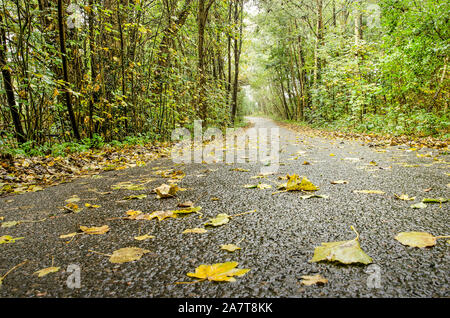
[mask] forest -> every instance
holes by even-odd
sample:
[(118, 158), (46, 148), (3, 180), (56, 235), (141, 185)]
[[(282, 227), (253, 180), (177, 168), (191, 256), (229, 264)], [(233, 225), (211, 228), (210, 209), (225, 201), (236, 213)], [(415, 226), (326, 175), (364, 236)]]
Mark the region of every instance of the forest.
[(225, 127), (242, 124), (242, 116), (254, 113), (322, 128), (395, 135), (449, 137), (449, 74), (448, 70), (450, 18), (450, 2), (443, 0), (264, 0), (257, 1), (223, 0), (2, 0), (0, 11), (0, 65), (2, 72), (0, 84), (0, 151), (16, 154), (34, 154), (63, 153), (65, 149), (86, 149), (112, 142), (136, 142), (168, 139), (172, 130), (178, 126), (192, 128), (194, 119), (202, 119), (204, 126)]
[[(400, 309), (423, 307), (423, 300), (449, 298), (450, 103), (450, 0), (0, 0), (0, 303), (12, 298), (17, 311), (17, 298), (84, 298), (86, 303), (74, 302), (77, 312), (92, 313), (92, 309), (125, 309), (127, 316), (140, 302), (146, 312), (159, 308), (169, 315), (175, 312), (217, 313), (227, 305), (228, 312), (262, 312), (272, 307), (274, 314), (307, 308), (336, 315), (340, 303), (334, 298), (344, 298), (345, 313), (354, 312), (355, 299), (391, 298), (413, 299)], [(364, 313), (378, 308), (385, 315), (387, 302), (364, 302)], [(116, 298), (105, 306), (94, 306), (97, 298)], [(37, 301), (48, 309), (56, 304)]]

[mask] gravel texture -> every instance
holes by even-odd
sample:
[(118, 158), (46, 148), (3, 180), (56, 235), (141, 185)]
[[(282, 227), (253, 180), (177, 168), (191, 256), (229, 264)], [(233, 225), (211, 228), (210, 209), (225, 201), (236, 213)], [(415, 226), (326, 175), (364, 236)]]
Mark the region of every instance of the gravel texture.
[[(158, 200), (150, 190), (168, 181), (153, 174), (152, 167), (175, 168), (171, 159), (160, 159), (141, 167), (101, 173), (102, 178), (82, 178), (38, 192), (0, 198), (0, 215), (7, 221), (49, 219), (36, 223), (24, 223), (8, 228), (0, 228), (0, 234), (24, 238), (12, 244), (0, 244), (0, 276), (26, 259), (30, 261), (8, 274), (0, 290), (0, 297), (444, 297), (449, 297), (449, 245), (446, 239), (439, 239), (435, 247), (422, 249), (403, 246), (393, 238), (397, 233), (405, 231), (424, 231), (436, 235), (449, 235), (449, 203), (428, 205), (426, 209), (411, 209), (410, 205), (426, 197), (449, 197), (449, 156), (443, 153), (434, 160), (437, 150), (427, 149), (408, 151), (406, 146), (382, 148), (369, 147), (357, 141), (335, 140), (305, 136), (280, 127), (281, 140), (280, 165), (278, 172), (264, 179), (249, 179), (260, 172), (261, 163), (225, 164), (189, 164), (178, 166), (187, 175), (178, 185), (188, 190), (177, 193), (176, 197)], [(361, 247), (381, 269), (381, 288), (368, 288), (367, 266), (326, 263), (309, 263), (315, 248), (323, 242), (349, 240), (355, 237), (351, 225), (359, 231)], [(174, 282), (194, 280), (185, 275), (200, 265), (237, 260), (240, 268), (251, 268), (249, 272), (234, 283), (220, 283), (206, 282), (178, 285)], [(161, 221), (111, 220), (106, 219), (124, 216), (127, 210), (134, 209), (149, 212), (176, 208), (177, 203), (189, 200), (202, 207), (203, 219), (195, 214)], [(306, 176), (321, 189), (316, 194), (327, 194), (330, 198), (301, 200), (299, 191), (272, 195), (280, 181), (276, 177), (294, 173)], [(107, 254), (130, 245), (151, 250), (138, 261), (118, 265), (110, 263), (108, 257), (88, 252), (92, 250)], [(234, 218), (226, 225), (210, 229), (204, 234), (181, 234), (185, 229), (203, 226), (207, 219), (221, 213), (232, 215), (254, 209), (258, 212)], [(80, 225), (99, 226), (110, 225), (111, 231), (104, 235), (80, 235), (68, 244), (59, 235), (75, 232)], [(99, 209), (85, 209), (79, 213), (65, 213), (60, 209), (71, 195), (78, 195), (82, 203), (101, 204)], [(122, 181), (135, 181), (153, 177), (145, 191), (111, 190), (112, 185)], [(71, 263), (81, 267), (81, 288), (69, 289), (65, 283), (69, 275), (67, 268)], [(300, 276), (320, 274), (330, 281), (322, 286), (302, 286)], [(62, 269), (39, 279), (34, 272), (53, 264)], [(272, 120), (250, 117), (255, 127), (278, 127)], [(259, 182), (273, 184), (273, 189), (245, 189), (243, 185)], [(126, 195), (148, 193), (147, 199), (117, 203)], [(220, 249), (221, 244), (237, 243), (242, 240), (238, 245), (243, 249), (231, 253)], [(417, 197), (415, 201), (395, 200), (394, 195), (403, 193)], [(353, 193), (353, 190), (383, 190), (385, 195)], [(138, 233), (155, 235), (155, 239), (140, 241), (133, 240)], [(331, 180), (349, 180), (348, 184), (332, 185)], [(249, 172), (229, 171), (234, 167), (249, 168)], [(297, 150), (306, 152), (293, 161)], [(431, 151), (434, 157), (417, 157)], [(112, 191), (103, 195), (90, 191), (95, 188), (100, 192)], [(421, 165), (417, 167), (401, 166), (405, 163)], [(369, 165), (374, 160), (378, 166)], [(307, 160), (311, 165), (302, 165)], [(345, 158), (359, 158), (354, 161)]]

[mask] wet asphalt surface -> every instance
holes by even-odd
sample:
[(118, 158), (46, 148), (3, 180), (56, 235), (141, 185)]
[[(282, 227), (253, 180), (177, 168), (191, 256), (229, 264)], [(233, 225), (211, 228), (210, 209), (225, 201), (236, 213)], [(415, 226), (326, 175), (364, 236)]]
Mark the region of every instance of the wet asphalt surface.
[[(302, 297), (450, 297), (449, 280), (450, 268), (449, 245), (446, 239), (439, 239), (435, 247), (422, 249), (403, 246), (393, 238), (397, 233), (405, 231), (424, 231), (436, 235), (449, 235), (449, 204), (431, 204), (420, 210), (408, 207), (426, 197), (449, 197), (449, 155), (442, 154), (435, 160), (438, 150), (407, 151), (407, 146), (380, 148), (363, 146), (360, 141), (334, 140), (302, 135), (280, 127), (280, 166), (278, 172), (263, 179), (250, 179), (260, 172), (262, 163), (245, 163), (229, 165), (223, 163), (174, 165), (170, 158), (160, 159), (141, 167), (100, 173), (101, 178), (86, 177), (37, 192), (0, 198), (0, 215), (7, 221), (48, 219), (42, 222), (21, 224), (8, 228), (0, 228), (0, 234), (24, 238), (13, 243), (0, 245), (0, 277), (15, 265), (27, 260), (26, 264), (13, 271), (4, 279), (0, 297)], [(330, 263), (309, 263), (315, 248), (324, 242), (354, 239), (351, 224), (359, 231), (361, 247), (380, 268), (381, 288), (368, 288), (367, 266)], [(200, 265), (237, 260), (240, 268), (251, 268), (250, 272), (231, 283), (200, 282), (196, 284), (178, 285), (173, 283), (194, 280), (185, 275)], [(203, 208), (203, 219), (194, 214), (174, 219), (144, 221), (107, 219), (124, 216), (129, 209), (148, 211), (176, 209), (177, 204), (188, 200)], [(329, 195), (328, 199), (299, 199), (303, 193), (293, 192), (272, 195), (280, 181), (276, 177), (293, 173), (306, 177), (321, 189), (316, 193)], [(150, 191), (168, 180), (153, 174), (156, 169), (182, 169), (187, 175), (178, 185), (187, 189), (172, 198), (158, 200)], [(120, 248), (133, 246), (151, 250), (138, 261), (121, 264), (111, 264), (108, 257), (88, 252), (94, 250), (108, 255)], [(181, 234), (185, 229), (203, 226), (207, 219), (221, 213), (232, 215), (254, 209), (258, 212), (231, 219), (228, 224), (210, 229), (204, 234)], [(99, 226), (108, 224), (111, 229), (106, 235), (79, 235), (67, 245), (68, 239), (59, 239), (60, 235), (77, 231), (79, 226)], [(101, 204), (101, 208), (84, 210), (78, 213), (64, 213), (61, 209), (72, 195), (79, 195), (81, 203)], [(137, 182), (154, 178), (143, 191), (111, 190), (111, 186), (123, 181)], [(81, 268), (81, 287), (74, 289), (67, 288), (66, 281), (70, 274), (66, 270), (71, 263)], [(328, 283), (322, 286), (302, 286), (300, 276), (319, 274), (328, 279)], [(33, 272), (52, 265), (52, 257), (55, 266), (61, 266), (61, 271), (39, 278)], [(276, 127), (275, 122), (260, 118), (251, 118), (256, 127)], [(245, 189), (242, 185), (259, 183), (273, 184), (273, 189)], [(232, 253), (220, 249), (220, 244), (238, 244), (242, 249)], [(144, 193), (148, 195), (146, 199), (117, 202), (126, 196)], [(415, 201), (397, 201), (393, 195), (402, 193), (417, 197)], [(385, 195), (353, 193), (353, 190), (383, 190)], [(157, 238), (137, 242), (133, 237), (148, 233)], [(332, 185), (331, 181), (346, 179), (348, 184)], [(249, 173), (229, 170), (236, 167), (250, 169)], [(430, 152), (432, 157), (417, 157)], [(374, 160), (378, 166), (369, 165)], [(311, 165), (302, 165), (307, 160)]]

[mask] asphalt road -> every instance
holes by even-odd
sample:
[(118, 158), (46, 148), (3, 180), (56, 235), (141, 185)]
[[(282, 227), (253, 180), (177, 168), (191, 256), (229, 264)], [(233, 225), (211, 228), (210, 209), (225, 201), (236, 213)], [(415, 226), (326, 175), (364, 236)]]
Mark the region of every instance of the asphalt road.
[[(280, 127), (280, 165), (278, 171), (264, 179), (252, 179), (264, 166), (260, 162), (228, 165), (224, 163), (175, 165), (169, 158), (150, 162), (146, 166), (100, 173), (100, 178), (85, 177), (37, 192), (0, 198), (0, 215), (7, 221), (47, 219), (41, 222), (24, 223), (8, 228), (0, 228), (0, 234), (24, 238), (13, 243), (0, 245), (0, 277), (15, 265), (27, 260), (26, 264), (12, 271), (6, 276), (0, 289), (0, 297), (449, 297), (449, 245), (446, 239), (439, 239), (435, 247), (422, 249), (404, 246), (393, 238), (397, 233), (407, 231), (424, 231), (436, 235), (449, 235), (449, 203), (428, 205), (426, 209), (411, 209), (410, 205), (426, 197), (449, 197), (449, 155), (430, 149), (409, 152), (407, 146), (380, 148), (366, 146), (357, 141), (334, 140), (302, 135)], [(370, 288), (367, 283), (369, 275), (366, 265), (341, 265), (334, 263), (310, 263), (315, 248), (323, 242), (350, 240), (356, 237), (351, 229), (352, 224), (359, 232), (361, 247), (380, 268), (380, 288)], [(236, 260), (241, 268), (250, 268), (250, 272), (231, 283), (204, 282), (193, 284), (173, 284), (182, 281), (194, 281), (185, 275), (201, 264), (211, 264)], [(202, 207), (203, 218), (193, 214), (181, 218), (149, 221), (108, 219), (124, 216), (126, 211), (132, 209), (146, 212), (175, 209), (178, 203), (189, 200)], [(316, 194), (329, 195), (329, 199), (317, 198), (300, 200), (301, 192), (275, 193), (279, 177), (293, 172), (306, 177), (321, 189)], [(169, 199), (157, 199), (150, 190), (168, 181), (153, 173), (159, 169), (181, 169), (187, 176), (178, 184), (186, 190)], [(133, 246), (151, 250), (139, 260), (122, 264), (111, 264), (107, 256), (91, 253), (89, 249), (109, 255), (116, 249)], [(203, 226), (207, 219), (221, 213), (232, 215), (254, 209), (258, 212), (231, 219), (227, 225), (209, 229), (205, 234), (181, 234), (185, 229)], [(107, 224), (111, 229), (106, 235), (78, 235), (70, 243), (58, 236), (76, 231), (80, 225), (99, 226)], [(85, 209), (78, 213), (66, 213), (61, 209), (73, 194), (81, 198), (80, 205), (87, 203), (102, 205), (97, 209)], [(111, 186), (123, 181), (136, 182), (155, 179), (147, 184), (148, 190), (112, 190)], [(71, 263), (79, 266), (81, 273), (80, 288), (69, 289), (66, 282), (70, 274), (66, 269)], [(301, 276), (319, 274), (329, 280), (324, 286), (305, 286), (301, 284)], [(51, 265), (59, 266), (62, 270), (40, 278), (32, 273)], [(256, 128), (278, 126), (269, 119), (250, 118)], [(273, 189), (247, 189), (242, 186), (260, 182), (273, 185)], [(242, 249), (232, 253), (220, 249), (220, 244), (238, 244)], [(127, 195), (148, 194), (145, 199), (118, 202)], [(354, 194), (353, 190), (383, 190), (385, 194)], [(395, 200), (394, 194), (416, 196), (416, 201)], [(133, 237), (147, 233), (154, 235), (154, 239), (138, 241)], [(348, 184), (330, 184), (336, 180), (347, 180)], [(229, 170), (237, 167), (251, 170), (249, 172)], [(417, 155), (430, 153), (431, 157)]]

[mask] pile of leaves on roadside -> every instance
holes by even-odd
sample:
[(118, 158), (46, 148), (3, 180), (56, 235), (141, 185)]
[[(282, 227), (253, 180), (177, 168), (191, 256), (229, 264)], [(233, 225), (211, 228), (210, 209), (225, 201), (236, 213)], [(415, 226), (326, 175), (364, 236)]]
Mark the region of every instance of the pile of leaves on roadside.
[(7, 194), (21, 194), (27, 192), (41, 191), (43, 187), (66, 182), (76, 177), (92, 174), (98, 174), (99, 171), (120, 170), (137, 166), (143, 166), (148, 162), (168, 155), (170, 150), (168, 144), (164, 143), (159, 143), (152, 145), (133, 145), (90, 150), (86, 152), (68, 154), (66, 157), (54, 157), (50, 156), (38, 157), (15, 157), (3, 155), (0, 159), (0, 196)]
[(360, 141), (370, 146), (382, 147), (387, 146), (395, 146), (406, 145), (410, 147), (421, 148), (425, 147), (435, 149), (441, 149), (448, 148), (450, 144), (450, 139), (442, 140), (434, 138), (430, 136), (429, 137), (399, 136), (385, 135), (362, 133), (351, 132), (333, 131), (317, 129), (305, 126), (301, 126), (296, 124), (277, 121), (278, 124), (292, 130), (297, 131), (309, 136), (318, 136), (331, 139), (343, 139)]

